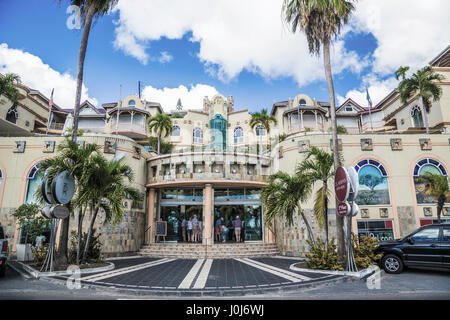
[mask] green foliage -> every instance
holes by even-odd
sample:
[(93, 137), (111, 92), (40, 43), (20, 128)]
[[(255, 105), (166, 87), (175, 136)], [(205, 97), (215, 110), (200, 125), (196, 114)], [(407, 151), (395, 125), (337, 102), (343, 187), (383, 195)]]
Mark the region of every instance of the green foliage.
[(40, 207), (36, 204), (23, 204), (15, 210), (12, 214), (18, 221), (22, 228), (22, 232), (26, 234), (26, 242), (34, 244), (36, 237), (42, 234), (49, 229), (49, 220), (42, 217), (40, 213)]
[(340, 263), (338, 260), (337, 250), (336, 248), (335, 239), (332, 239), (329, 243), (327, 251), (325, 248), (325, 243), (321, 239), (318, 239), (314, 247), (309, 239), (307, 242), (311, 246), (311, 250), (309, 254), (307, 254), (307, 259), (306, 263), (308, 267), (312, 269), (329, 270), (336, 270), (343, 271), (344, 267)]
[(171, 115), (171, 118), (176, 119), (180, 119), (184, 117), (182, 115), (178, 113), (175, 113)]
[(288, 135), (285, 133), (278, 135), (278, 141), (282, 142), (283, 141), (287, 138)]
[[(174, 146), (174, 144), (170, 142), (167, 142), (161, 139), (160, 144), (160, 154), (168, 154), (172, 153)], [(156, 137), (150, 137), (148, 138), (151, 149), (157, 151), (158, 147), (158, 138)]]
[(49, 244), (45, 244), (47, 245), (37, 246), (32, 246), (31, 250), (32, 250), (33, 255), (35, 264), (38, 266), (42, 266), (44, 262), (49, 248)]
[[(69, 138), (71, 138), (73, 130), (73, 128), (67, 128), (65, 131), (64, 137)], [(78, 129), (77, 132), (77, 136), (79, 137), (84, 136), (82, 135), (86, 132), (82, 129)]]
[(348, 134), (348, 132), (346, 128), (344, 126), (340, 125), (338, 127), (337, 125), (337, 130), (338, 134)]
[(19, 93), (18, 89), (13, 85), (16, 83), (21, 83), (20, 78), (18, 75), (10, 73), (11, 74), (6, 74), (4, 77), (0, 76), (0, 95), (3, 95), (10, 100), (13, 104), (14, 106), (18, 101), (19, 97)]
[(378, 240), (373, 238), (369, 236), (362, 236), (358, 243), (358, 237), (352, 234), (352, 243), (355, 261), (357, 266), (359, 270), (368, 268), (378, 261), (382, 258), (382, 254), (376, 254), (374, 253), (378, 245)]
[[(87, 261), (92, 263), (101, 262), (101, 255), (102, 243), (100, 239), (101, 234), (95, 235), (97, 229), (93, 228), (88, 247), (87, 256)], [(70, 242), (71, 243), (69, 251), (69, 263), (76, 263), (77, 252), (78, 238), (78, 234), (72, 230)], [(83, 233), (81, 241), (81, 248), (84, 248), (86, 244), (87, 233)]]

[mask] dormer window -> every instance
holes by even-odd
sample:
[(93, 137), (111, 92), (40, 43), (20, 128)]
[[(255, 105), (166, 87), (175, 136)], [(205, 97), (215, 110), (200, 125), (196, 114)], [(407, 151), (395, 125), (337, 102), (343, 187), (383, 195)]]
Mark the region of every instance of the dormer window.
[(354, 111), (353, 110), (352, 106), (348, 105), (345, 107), (345, 111), (350, 112)]
[(301, 106), (305, 106), (307, 104), (306, 101), (307, 100), (302, 99), (299, 101), (299, 105)]
[(130, 100), (128, 103), (128, 107), (134, 107), (132, 108), (136, 107), (136, 102), (134, 100)]

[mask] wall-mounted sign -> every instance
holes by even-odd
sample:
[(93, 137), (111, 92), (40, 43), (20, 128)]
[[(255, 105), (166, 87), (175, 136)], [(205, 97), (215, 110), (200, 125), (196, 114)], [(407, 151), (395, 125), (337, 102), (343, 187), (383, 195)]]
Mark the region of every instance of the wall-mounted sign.
[(53, 205), (60, 204), (65, 204), (69, 203), (72, 199), (74, 195), (75, 191), (75, 179), (66, 171), (58, 173), (51, 182), (46, 177), (42, 183), (43, 199), (49, 204)]
[(44, 218), (49, 219), (64, 219), (68, 217), (70, 213), (68, 208), (66, 206), (58, 204), (59, 205), (49, 205), (41, 209), (41, 214)]
[(339, 202), (344, 202), (348, 199), (350, 191), (350, 178), (346, 169), (342, 167), (340, 167), (336, 170), (335, 177), (335, 190), (336, 196)]
[(340, 203), (339, 203), (337, 212), (339, 216), (344, 217), (350, 214), (351, 210), (350, 204), (347, 202), (342, 202)]

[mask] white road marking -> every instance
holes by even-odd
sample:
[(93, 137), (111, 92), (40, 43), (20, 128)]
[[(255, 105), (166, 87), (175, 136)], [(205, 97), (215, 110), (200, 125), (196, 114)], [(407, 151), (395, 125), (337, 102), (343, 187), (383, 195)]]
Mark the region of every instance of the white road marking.
[(200, 289), (205, 287), (208, 276), (213, 262), (213, 259), (207, 259), (201, 270), (196, 282), (193, 288), (196, 289)]
[(178, 288), (181, 289), (186, 289), (190, 288), (191, 285), (194, 280), (195, 277), (199, 271), (204, 261), (204, 259), (198, 259), (197, 261), (186, 276)]
[(290, 276), (301, 279), (302, 280), (311, 280), (311, 278), (306, 276), (302, 275), (286, 270), (279, 268), (257, 261), (248, 258), (244, 258), (244, 259), (253, 263), (261, 266), (266, 267), (272, 270), (283, 273)]
[(133, 266), (110, 271), (86, 277), (84, 277), (80, 280), (85, 281), (89, 281), (94, 282), (105, 279), (132, 272), (140, 270), (162, 264), (170, 262), (176, 260), (174, 259), (169, 259), (166, 258), (158, 260)]
[(258, 264), (251, 260), (245, 258), (243, 259), (234, 259), (240, 262), (244, 263), (253, 267), (259, 269), (263, 271), (268, 272), (277, 276), (288, 280), (295, 283), (300, 282), (304, 280), (297, 277), (292, 276), (276, 270), (274, 270), (267, 265), (262, 265)]

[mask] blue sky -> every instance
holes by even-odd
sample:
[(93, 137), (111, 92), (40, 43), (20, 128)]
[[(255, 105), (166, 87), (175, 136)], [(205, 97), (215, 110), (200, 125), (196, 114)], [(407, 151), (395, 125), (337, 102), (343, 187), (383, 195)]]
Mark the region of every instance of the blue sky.
[[(187, 108), (200, 108), (203, 95), (216, 91), (226, 96), (233, 95), (237, 109), (248, 108), (253, 111), (271, 107), (274, 102), (286, 100), (302, 92), (321, 101), (328, 101), (328, 88), (324, 78), (322, 57), (310, 57), (303, 34), (293, 35), (282, 29), (278, 8), (282, 0), (258, 0), (259, 8), (245, 22), (241, 11), (246, 11), (246, 5), (237, 6), (235, 0), (207, 2), (208, 8), (199, 3), (206, 0), (165, 1), (159, 0), (144, 1), (136, 0), (126, 2), (121, 0), (115, 12), (100, 19), (91, 30), (85, 65), (84, 84), (86, 88), (84, 98), (89, 98), (99, 105), (117, 100), (122, 84), (122, 96), (137, 93), (137, 83), (141, 80), (148, 100), (161, 102), (166, 110), (172, 109), (177, 98), (181, 97)], [(14, 72), (20, 75), (24, 83), (48, 95), (55, 87), (55, 101), (64, 108), (73, 108), (81, 30), (68, 30), (66, 25), (68, 1), (63, 1), (58, 6), (56, 0), (1, 0), (0, 8), (0, 73)], [(446, 35), (429, 39), (420, 33), (415, 34), (428, 40), (419, 51), (414, 45), (409, 47), (392, 42), (392, 33), (397, 32), (401, 42), (409, 42), (400, 22), (376, 23), (377, 12), (383, 17), (389, 13), (384, 7), (385, 0), (378, 1), (374, 11), (373, 2), (361, 0), (351, 22), (334, 48), (333, 69), (338, 103), (350, 96), (365, 107), (365, 87), (368, 86), (375, 104), (396, 86), (393, 73), (400, 63), (415, 68), (422, 67), (449, 44)], [(419, 5), (402, 13), (412, 17), (419, 11), (423, 16), (416, 22), (430, 31), (437, 27), (436, 17), (431, 15), (434, 6), (448, 6), (448, 1), (430, 0), (430, 15)], [(398, 0), (391, 0), (389, 8), (395, 12)], [(185, 90), (179, 90), (179, 86), (186, 86)], [(249, 5), (256, 0), (246, 0)], [(440, 30), (445, 30), (445, 26), (440, 25)], [(190, 13), (192, 6), (197, 7)]]

